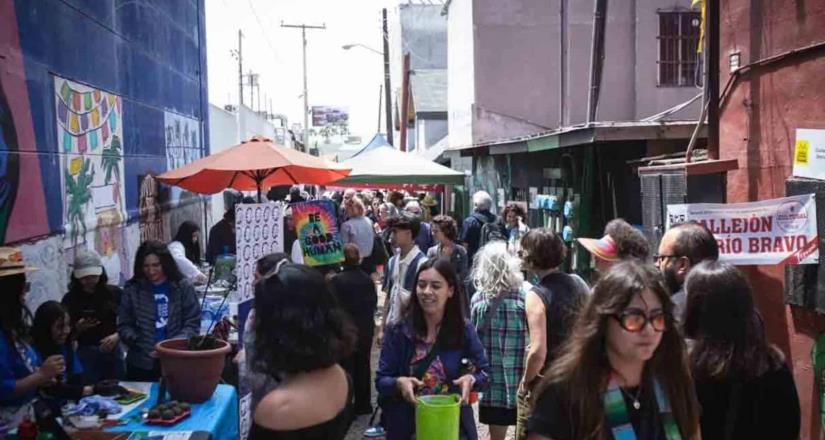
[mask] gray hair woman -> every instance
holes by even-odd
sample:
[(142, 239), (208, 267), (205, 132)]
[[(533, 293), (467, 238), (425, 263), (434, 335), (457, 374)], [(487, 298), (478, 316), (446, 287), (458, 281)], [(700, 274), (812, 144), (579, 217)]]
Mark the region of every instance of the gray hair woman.
[(524, 370), (524, 353), (528, 331), (525, 307), (526, 292), (523, 288), (523, 279), (520, 269), (520, 260), (509, 252), (504, 241), (494, 241), (481, 248), (475, 256), (471, 278), (476, 291), (471, 304), (471, 318), (490, 361), (490, 388), (482, 397), (479, 407), (479, 421), (489, 425), (491, 440), (503, 440), (509, 426), (516, 424), (518, 387)]

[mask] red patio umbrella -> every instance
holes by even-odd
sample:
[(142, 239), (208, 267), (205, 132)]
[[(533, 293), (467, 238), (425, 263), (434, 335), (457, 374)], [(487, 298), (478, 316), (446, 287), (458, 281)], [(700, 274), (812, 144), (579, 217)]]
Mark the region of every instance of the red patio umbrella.
[(157, 177), (162, 182), (180, 187), (192, 192), (204, 194), (214, 194), (228, 188), (245, 191), (257, 190), (259, 201), (262, 189), (278, 185), (305, 184), (316, 184), (325, 185), (346, 177), (351, 170), (336, 163), (295, 150), (278, 145), (270, 139), (260, 136), (256, 136), (251, 139), (228, 149), (192, 162), (177, 169), (168, 171)]

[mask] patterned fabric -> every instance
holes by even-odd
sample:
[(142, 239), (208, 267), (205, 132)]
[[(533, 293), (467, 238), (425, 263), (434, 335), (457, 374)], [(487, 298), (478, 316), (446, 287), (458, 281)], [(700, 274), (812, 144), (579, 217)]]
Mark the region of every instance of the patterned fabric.
[[(519, 289), (504, 294), (502, 301), (491, 320), (488, 328), (479, 330), (479, 338), (485, 348), (490, 364), (490, 386), (481, 399), (481, 406), (512, 409), (516, 408), (518, 385), (524, 371), (525, 348), (527, 344), (528, 331), (525, 308), (525, 290)], [(471, 319), (476, 328), (481, 326), (489, 309), (494, 300), (488, 299), (484, 292), (480, 291), (473, 298), (471, 308)]]
[[(424, 385), (418, 390), (418, 394), (423, 395), (449, 394), (450, 389), (445, 368), (440, 358), (436, 356), (427, 368), (422, 378)], [(425, 359), (434, 344), (415, 338), (415, 353), (410, 366)]]

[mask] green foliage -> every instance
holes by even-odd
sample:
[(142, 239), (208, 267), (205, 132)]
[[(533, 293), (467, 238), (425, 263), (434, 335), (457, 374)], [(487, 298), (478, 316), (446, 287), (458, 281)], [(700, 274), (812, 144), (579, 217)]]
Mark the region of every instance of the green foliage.
[(71, 236), (73, 244), (77, 244), (80, 230), (82, 229), (84, 237), (87, 230), (84, 216), (86, 205), (90, 202), (92, 197), (90, 189), (95, 175), (95, 171), (90, 159), (81, 158), (82, 162), (79, 172), (76, 177), (72, 176), (69, 169), (65, 170), (65, 179), (67, 203), (67, 215), (69, 223), (71, 227)]

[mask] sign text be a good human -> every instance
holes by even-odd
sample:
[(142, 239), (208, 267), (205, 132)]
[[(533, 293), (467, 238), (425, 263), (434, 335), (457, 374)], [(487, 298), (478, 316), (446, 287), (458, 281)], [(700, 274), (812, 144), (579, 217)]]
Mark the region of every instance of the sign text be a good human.
[(337, 226), (337, 215), (334, 204), (330, 201), (313, 201), (309, 202), (291, 204), (295, 227), (304, 258), (305, 264), (313, 266), (333, 264), (343, 261), (343, 246)]

